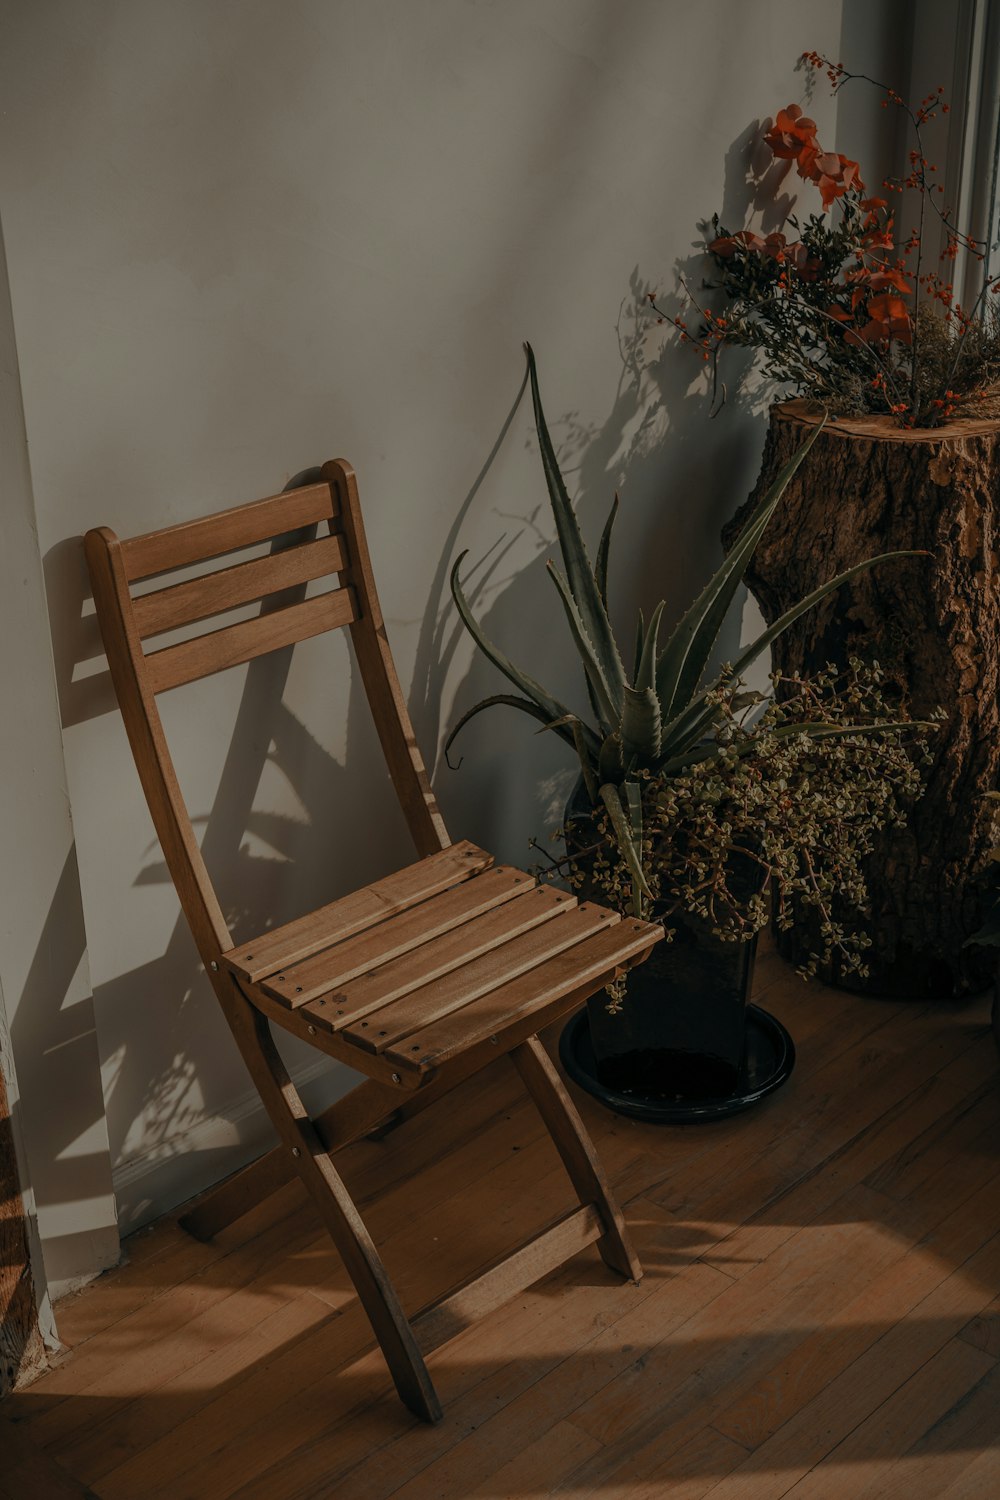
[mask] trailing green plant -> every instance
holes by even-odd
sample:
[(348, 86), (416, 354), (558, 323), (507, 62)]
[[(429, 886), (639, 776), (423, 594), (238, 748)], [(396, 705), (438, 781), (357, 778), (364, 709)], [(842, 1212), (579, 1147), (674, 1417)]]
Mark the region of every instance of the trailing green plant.
[[(503, 705), (518, 708), (565, 741), (578, 758), (583, 781), (592, 805), (604, 807), (618, 848), (631, 876), (633, 910), (638, 916), (653, 895), (643, 857), (643, 776), (670, 778), (724, 758), (731, 705), (738, 701), (744, 674), (781, 633), (850, 578), (881, 562), (920, 554), (900, 551), (866, 559), (812, 591), (761, 633), (729, 666), (706, 680), (718, 635), (753, 553), (788, 484), (823, 427), (816, 426), (754, 509), (731, 552), (661, 646), (659, 638), (665, 602), (658, 603), (647, 623), (639, 611), (632, 669), (628, 673), (607, 614), (607, 584), (610, 541), (619, 503), (616, 495), (592, 564), (557, 461), (542, 407), (534, 355), (526, 344), (529, 379), (540, 450), (564, 571), (550, 561), (547, 565), (583, 668), (592, 714), (589, 723), (512, 662), (487, 636), (472, 612), (459, 577), (465, 551), (457, 558), (451, 573), (451, 588), (460, 616), (483, 653), (519, 691), (490, 695), (465, 713), (448, 736), (445, 755), (464, 725), (486, 708)], [(799, 726), (790, 720), (774, 727), (779, 738), (798, 733), (815, 738), (834, 738), (854, 731), (840, 722), (810, 719)], [(905, 725), (885, 724), (885, 733)]]
[[(773, 694), (758, 708), (730, 676), (717, 687), (716, 754), (672, 774), (644, 771), (638, 775), (643, 815), (642, 856), (657, 915), (668, 927), (682, 912), (701, 921), (721, 941), (746, 941), (762, 929), (772, 915), (781, 930), (806, 917), (816, 947), (799, 971), (808, 976), (836, 956), (841, 972), (865, 973), (864, 954), (872, 941), (857, 921), (869, 908), (863, 865), (877, 831), (904, 823), (908, 806), (923, 788), (921, 764), (929, 761), (927, 726), (912, 724), (900, 728), (883, 696), (881, 668), (852, 659), (846, 672), (830, 669), (808, 680), (771, 677)], [(573, 881), (617, 908), (629, 906), (632, 876), (616, 845), (606, 813), (594, 813), (594, 837), (584, 858), (572, 859)], [(579, 848), (579, 829), (571, 823), (562, 832), (569, 849)]]

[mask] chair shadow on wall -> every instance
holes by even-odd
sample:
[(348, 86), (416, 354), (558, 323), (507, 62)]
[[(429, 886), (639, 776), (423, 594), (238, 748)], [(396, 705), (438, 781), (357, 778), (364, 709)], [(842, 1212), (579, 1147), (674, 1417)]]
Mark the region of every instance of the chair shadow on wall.
[[(361, 684), (352, 671), (343, 764), (326, 750), (282, 701), (291, 653), (281, 652), (251, 662), (214, 804), (194, 820), (236, 941), (293, 916), (295, 893), (310, 907), (341, 894), (330, 848), (350, 846), (357, 879), (368, 880), (409, 856), (405, 833), (380, 779), (381, 762)], [(603, 423), (583, 423), (572, 410), (551, 424), (586, 535), (597, 535), (616, 487), (624, 492), (612, 578), (612, 610), (621, 640), (629, 639), (634, 620), (615, 603), (619, 576), (634, 578), (633, 598), (648, 606), (662, 596), (685, 604), (693, 569), (705, 573), (715, 546), (705, 542), (744, 497), (731, 494), (723, 479), (744, 462), (758, 435), (707, 422), (713, 398), (681, 351), (663, 339), (647, 303), (652, 286), (634, 269), (617, 320), (620, 370), (612, 407)], [(212, 999), (185, 922), (179, 915), (163, 952), (96, 988), (102, 1055), (117, 1062), (108, 1089), (112, 1160), (121, 1160), (131, 1125), (143, 1119), (143, 1155), (162, 1149), (170, 1174), (169, 1141), (234, 1103), (215, 1094), (205, 1060), (232, 1046)], [(472, 572), (469, 593), (489, 633), (542, 680), (557, 686), (578, 669), (562, 646), (562, 622), (543, 571), (552, 547), (540, 468), (538, 501), (518, 515), (497, 515), (506, 534)], [(87, 671), (104, 658), (78, 537), (55, 546), (44, 559), (62, 718), (65, 729), (118, 710), (107, 670)], [(463, 524), (483, 486), (524, 395), (525, 381), (444, 540), (419, 636), (411, 697), (418, 738), (432, 757), (444, 727), (445, 682), (463, 636), (446, 583)], [(467, 730), (468, 771), (461, 781), (440, 764), (435, 778), (446, 815), (460, 833), (494, 849), (509, 847), (515, 808), (496, 795), (468, 795), (469, 784), (503, 787), (523, 753), (525, 726), (517, 716), (497, 714), (484, 737), (485, 720)], [(75, 851), (71, 851), (48, 916), (27, 984), (33, 1031), (50, 1048), (71, 1044), (72, 1012), (60, 1008), (87, 946)], [(784, 219), (789, 201), (779, 195), (780, 180), (760, 161), (761, 122), (755, 121), (734, 141), (726, 159), (723, 219), (741, 224), (752, 210), (765, 215), (765, 228)], [(553, 827), (572, 778), (553, 743), (544, 749), (553, 773), (517, 796), (522, 827), (534, 833)], [(87, 1191), (86, 1156), (69, 1157), (68, 1121), (52, 1110), (50, 1150), (69, 1200)], [(268, 762), (284, 775), (306, 813), (302, 822), (254, 809), (254, 798)], [(477, 655), (454, 696), (454, 717), (499, 686), (493, 669)], [(190, 1180), (206, 1184), (236, 1164), (231, 1147), (203, 1153)], [(135, 1021), (138, 1007), (168, 1015), (169, 1055)], [(537, 537), (535, 559), (509, 577), (501, 570), (520, 533)], [(691, 286), (702, 274), (703, 258), (695, 245), (674, 269)], [(155, 857), (138, 873), (137, 885), (168, 881), (166, 868)], [(670, 448), (670, 494), (663, 495), (665, 449)], [(669, 313), (682, 304), (673, 292), (660, 300)], [(271, 856), (250, 850), (247, 837), (274, 850)], [(200, 1107), (188, 1097), (196, 1081), (203, 1088)]]

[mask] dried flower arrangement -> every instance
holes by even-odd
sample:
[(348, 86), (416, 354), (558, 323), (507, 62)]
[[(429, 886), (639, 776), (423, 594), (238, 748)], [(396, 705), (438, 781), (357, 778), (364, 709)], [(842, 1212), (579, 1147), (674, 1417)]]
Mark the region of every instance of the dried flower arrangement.
[[(731, 231), (713, 217), (713, 235), (706, 247), (718, 274), (705, 288), (721, 291), (728, 305), (719, 314), (695, 302), (700, 324), (662, 311), (653, 292), (648, 297), (661, 322), (672, 321), (684, 342), (711, 366), (714, 392), (720, 393), (718, 357), (726, 345), (761, 351), (765, 376), (799, 396), (815, 400), (837, 415), (889, 414), (900, 427), (934, 427), (955, 416), (995, 416), (1000, 410), (1000, 313), (996, 299), (1000, 282), (989, 275), (985, 244), (956, 227), (924, 144), (925, 127), (948, 108), (940, 88), (913, 106), (889, 87), (813, 52), (802, 55), (807, 68), (824, 70), (835, 95), (851, 82), (864, 81), (883, 92), (882, 107), (903, 111), (913, 136), (907, 176), (883, 180), (886, 197), (868, 194), (858, 163), (820, 146), (816, 123), (795, 103), (780, 110), (763, 138), (775, 161), (795, 164), (799, 177), (819, 191), (822, 209), (801, 219), (790, 213), (784, 229), (763, 236), (747, 228)], [(978, 293), (968, 308), (959, 302), (949, 272), (962, 251), (983, 268)], [(903, 243), (896, 244), (896, 217), (891, 195), (910, 195), (912, 226)], [(944, 244), (936, 266), (928, 266), (927, 228), (933, 215), (940, 223)]]
[[(716, 939), (745, 942), (764, 928), (772, 915), (780, 930), (805, 919), (814, 945), (799, 970), (806, 978), (836, 957), (839, 972), (866, 974), (864, 955), (872, 943), (863, 925), (870, 908), (863, 867), (877, 831), (905, 823), (907, 809), (922, 791), (922, 765), (930, 761), (927, 726), (896, 722), (883, 696), (880, 668), (854, 659), (844, 674), (831, 669), (808, 680), (784, 680), (772, 673), (773, 697), (742, 691), (739, 683), (723, 674), (714, 695), (720, 710), (711, 753), (680, 773), (640, 772), (643, 858), (656, 913), (668, 926), (682, 912), (700, 919)], [(606, 814), (594, 816), (596, 837), (582, 862), (577, 855), (575, 881), (620, 910), (628, 909), (632, 875), (616, 844)], [(580, 851), (579, 832), (571, 822), (563, 832), (569, 846)], [(747, 864), (756, 868), (756, 880), (746, 881)]]

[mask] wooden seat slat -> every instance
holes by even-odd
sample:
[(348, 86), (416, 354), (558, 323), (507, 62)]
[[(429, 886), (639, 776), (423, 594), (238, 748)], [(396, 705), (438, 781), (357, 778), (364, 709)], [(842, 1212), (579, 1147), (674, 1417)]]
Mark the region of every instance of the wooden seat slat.
[(197, 562), (220, 556), (335, 517), (338, 509), (333, 490), (327, 482), (292, 491), (122, 541), (121, 548), (126, 577), (132, 583)]
[(199, 636), (149, 654), (146, 658), (150, 684), (154, 693), (162, 692), (243, 663), (266, 653), (322, 633), (327, 630), (351, 624), (357, 617), (353, 589), (346, 587)]
[(548, 1006), (570, 992), (592, 984), (595, 989), (612, 979), (618, 970), (639, 960), (662, 935), (662, 929), (633, 919), (608, 923), (576, 945), (481, 995), (465, 1005), (385, 1050), (382, 1058), (401, 1067), (414, 1064), (425, 1069), (435, 1069), (494, 1035), (500, 1038), (505, 1031), (521, 1019)]
[(344, 543), (340, 536), (329, 536), (287, 548), (142, 595), (134, 600), (134, 614), (140, 636), (145, 638), (222, 613), (289, 587), (342, 571), (346, 562)]
[(435, 983), (428, 984), (379, 1010), (371, 1021), (361, 1019), (340, 1034), (366, 1052), (401, 1052), (412, 1060), (415, 1044), (420, 1043), (424, 1029), (518, 976), (533, 972), (542, 962), (573, 948), (597, 930), (619, 923), (618, 914), (588, 903), (557, 913), (553, 919), (457, 969)]
[(273, 998), (293, 1008), (308, 1002), (378, 968), (386, 961), (408, 957), (424, 943), (471, 922), (536, 885), (533, 877), (506, 865), (488, 870), (379, 923), (376, 927), (325, 949), (294, 965), (286, 965), (260, 985)]
[(354, 981), (342, 993), (326, 994), (308, 1004), (305, 1011), (316, 1027), (335, 1032), (416, 989), (443, 976), (532, 929), (575, 904), (576, 897), (549, 887), (535, 887), (473, 922), (452, 931)]
[(242, 979), (255, 983), (323, 949), (348, 938), (493, 866), (493, 856), (464, 839), (324, 906), (224, 953), (221, 961)]

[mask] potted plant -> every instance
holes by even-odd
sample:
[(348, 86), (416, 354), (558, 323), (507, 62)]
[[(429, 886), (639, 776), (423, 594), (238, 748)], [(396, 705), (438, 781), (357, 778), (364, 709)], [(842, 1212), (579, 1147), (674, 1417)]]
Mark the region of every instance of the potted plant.
[[(541, 454), (565, 572), (547, 565), (581, 661), (593, 715), (588, 722), (513, 664), (484, 633), (469, 607), (459, 576), (464, 553), (455, 562), (450, 581), (458, 612), (482, 651), (519, 691), (488, 697), (464, 714), (449, 735), (445, 754), (467, 721), (488, 707), (506, 705), (524, 711), (566, 742), (580, 766), (580, 783), (567, 811), (567, 832), (574, 877), (621, 907), (665, 921), (672, 955), (611, 998), (615, 1027), (607, 1034), (604, 1000), (591, 1010), (589, 1040), (597, 1055), (592, 1089), (607, 1100), (612, 1081), (623, 1106), (652, 1118), (701, 1118), (743, 1107), (787, 1076), (794, 1055), (787, 1035), (772, 1022), (756, 1075), (748, 1080), (744, 1031), (754, 938), (776, 893), (781, 921), (789, 920), (783, 895), (796, 894), (824, 913), (819, 958), (836, 949), (861, 966), (864, 940), (828, 913), (830, 891), (841, 884), (863, 902), (857, 869), (873, 827), (898, 816), (920, 782), (901, 739), (925, 728), (888, 715), (875, 670), (853, 664), (848, 674), (826, 673), (767, 703), (743, 689), (743, 675), (782, 633), (851, 578), (889, 557), (865, 559), (800, 599), (720, 672), (709, 673), (716, 637), (750, 560), (790, 481), (818, 437), (810, 434), (754, 511), (725, 561), (661, 646), (662, 601), (646, 624), (640, 613), (632, 671), (628, 674), (607, 614), (607, 568), (616, 499), (592, 566), (559, 468), (542, 409), (534, 357), (528, 347), (528, 370)], [(623, 1037), (633, 1057), (633, 1086), (625, 1087), (621, 1068)], [(729, 1058), (730, 1073), (711, 1072), (711, 1057)], [(654, 1092), (638, 1074), (652, 1067), (660, 1081)]]
[[(762, 140), (771, 157), (771, 180), (794, 172), (817, 211), (790, 213), (781, 227), (767, 234), (714, 221), (705, 249), (714, 270), (706, 283), (715, 306), (672, 318), (686, 347), (697, 351), (721, 391), (719, 355), (733, 345), (752, 351), (783, 401), (774, 406), (757, 488), (723, 533), (729, 547), (822, 411), (832, 413), (806, 463), (789, 484), (781, 510), (753, 557), (745, 577), (767, 620), (778, 619), (804, 588), (874, 551), (919, 549), (933, 551), (936, 567), (918, 591), (903, 570), (853, 576), (841, 598), (795, 623), (775, 644), (775, 665), (786, 678), (861, 656), (878, 659), (895, 694), (915, 718), (940, 705), (945, 714), (924, 796), (908, 827), (886, 829), (865, 869), (876, 918), (868, 979), (833, 966), (831, 979), (889, 995), (946, 996), (982, 986), (988, 976), (983, 952), (964, 943), (983, 918), (975, 878), (989, 838), (982, 803), (974, 793), (995, 785), (1000, 769), (996, 684), (1000, 673), (1000, 595), (993, 584), (1000, 520), (1000, 315), (983, 244), (956, 226), (925, 139), (948, 108), (939, 89), (912, 105), (892, 90), (811, 52), (805, 65), (825, 70), (834, 92), (864, 84), (882, 91), (884, 108), (899, 112), (910, 134), (907, 172), (870, 193), (858, 163), (823, 147), (816, 124), (794, 103), (779, 111)], [(798, 959), (804, 928), (783, 944)]]

